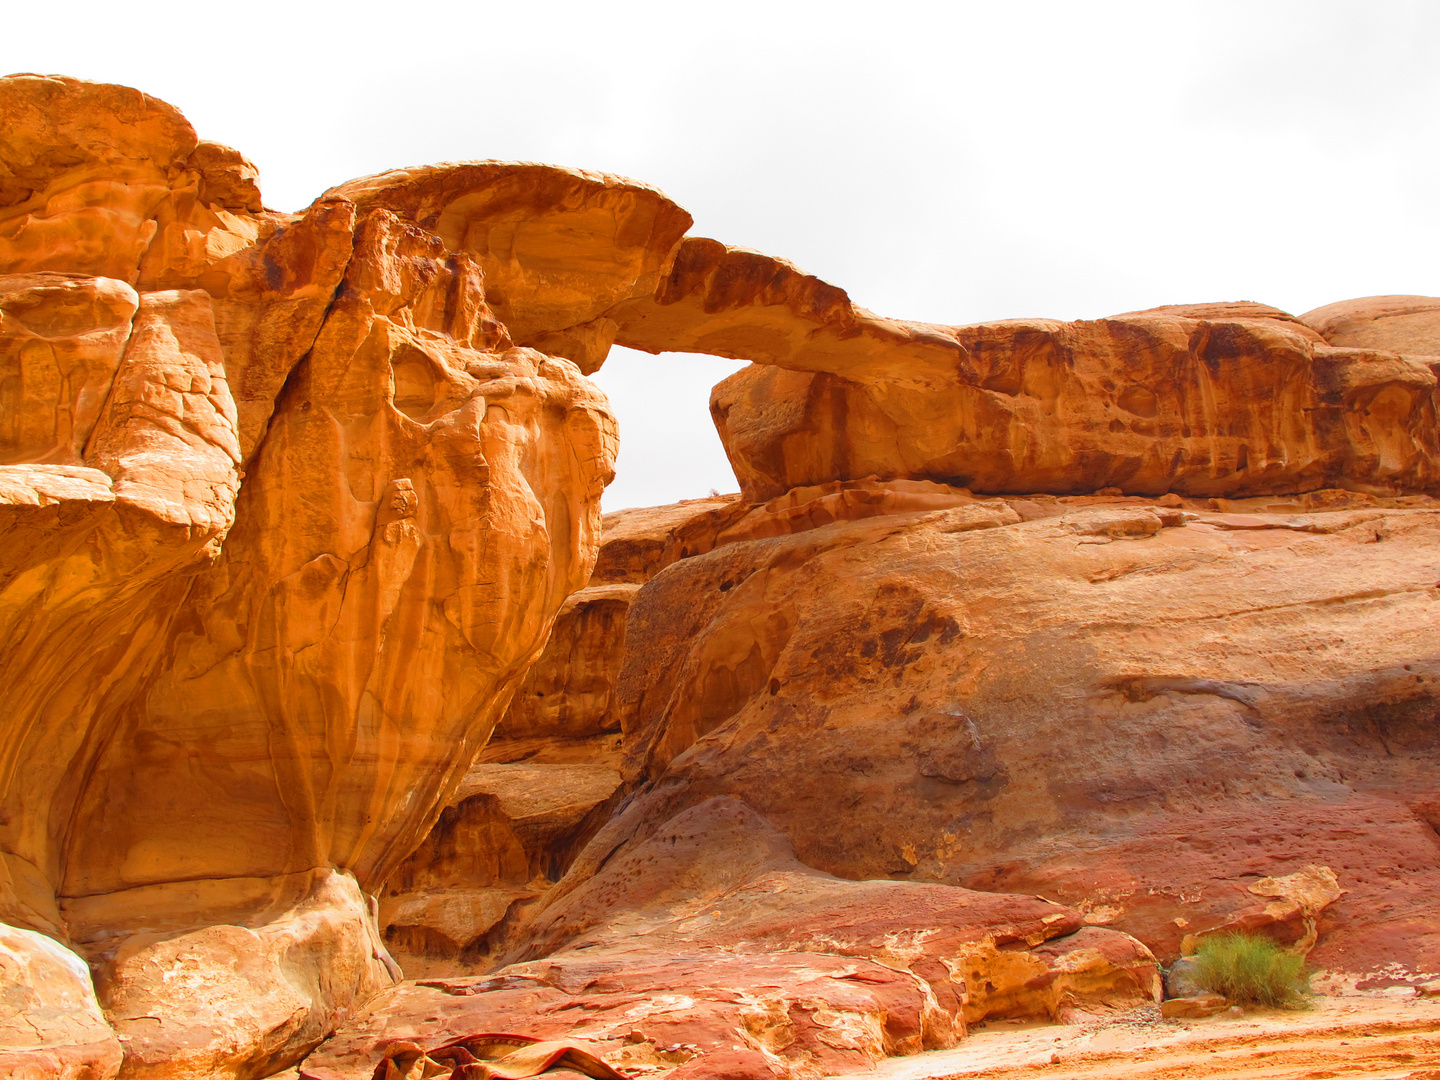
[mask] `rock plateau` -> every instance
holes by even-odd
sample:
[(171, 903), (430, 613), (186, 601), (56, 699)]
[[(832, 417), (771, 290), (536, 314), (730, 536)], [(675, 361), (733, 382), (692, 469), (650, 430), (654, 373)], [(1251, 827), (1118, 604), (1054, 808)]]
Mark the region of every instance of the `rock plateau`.
[[(1361, 985), (1423, 984), (1440, 972), (1440, 695), (1440, 299), (1398, 295), (1337, 302), (1297, 317), (1255, 302), (1181, 305), (1074, 323), (1034, 318), (954, 328), (881, 318), (782, 260), (689, 234), (690, 216), (657, 189), (619, 177), (530, 163), (478, 161), (405, 169), (339, 184), (298, 214), (269, 211), (243, 154), (199, 138), (175, 108), (134, 90), (54, 76), (0, 78), (0, 585), (0, 1071), (18, 1077), (368, 1080), (392, 1043), (431, 1048), (481, 1031), (586, 1041), (613, 1066), (641, 1077), (812, 1080), (959, 1043), (974, 1026), (1006, 1020), (1090, 1021), (1161, 1000), (1161, 968), (1219, 929), (1261, 932)], [(615, 345), (750, 360), (709, 402), (741, 493), (599, 515), (617, 449), (617, 423), (590, 375)]]

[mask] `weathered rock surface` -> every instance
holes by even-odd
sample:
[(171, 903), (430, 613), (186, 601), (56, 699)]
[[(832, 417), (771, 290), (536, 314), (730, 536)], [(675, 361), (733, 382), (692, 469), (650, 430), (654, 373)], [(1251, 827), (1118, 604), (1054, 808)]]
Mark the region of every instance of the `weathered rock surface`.
[(1315, 330), (1331, 345), (1440, 358), (1440, 298), (1419, 296), (1379, 296), (1343, 301), (1312, 310), (1300, 317), (1301, 321)]
[(122, 1059), (121, 1043), (102, 1015), (91, 980), (91, 973), (82, 959), (47, 935), (0, 924), (0, 1074), (20, 1080), (110, 1080), (118, 1074)]
[(864, 1071), (886, 1056), (952, 1046), (970, 1024), (989, 1017), (1070, 1015), (1073, 1011), (1156, 1001), (1161, 991), (1154, 958), (1136, 941), (1112, 930), (1083, 927), (1080, 913), (1033, 897), (990, 894), (920, 883), (842, 881), (797, 863), (789, 844), (753, 811), (732, 800), (717, 798), (683, 813), (548, 907), (526, 952), (545, 958), (511, 964), (487, 978), (408, 984), (380, 995), (361, 1019), (305, 1062), (303, 1075), (322, 1080), (369, 1076), (380, 1046), (397, 1037), (435, 1046), (460, 1031), (524, 1029), (539, 1034), (562, 1031), (598, 1044), (615, 1065), (682, 1066), (677, 1075), (791, 1077)]
[(378, 912), (387, 945), (410, 977), (460, 974), (492, 968), (492, 955), (515, 919), (561, 877), (576, 853), (603, 823), (618, 800), (621, 778), (618, 769), (606, 762), (558, 763), (479, 763), (471, 769), (423, 843), (389, 878)]
[(707, 239), (690, 237), (680, 245), (669, 273), (653, 294), (628, 301), (607, 313), (617, 323), (616, 344), (649, 352), (698, 352), (802, 371), (831, 373), (849, 377), (888, 378), (905, 387), (934, 386), (950, 378), (964, 353), (951, 328), (886, 319), (853, 305), (843, 290), (806, 274), (784, 260)]
[[(483, 268), (467, 251), (384, 208), (386, 183), (368, 183), (365, 206), (336, 193), (299, 216), (263, 211), (253, 167), (237, 151), (200, 141), (175, 109), (134, 91), (51, 76), (0, 79), (0, 565), (0, 662), (9, 691), (0, 744), (0, 917), (75, 944), (101, 972), (100, 1002), (125, 1038), (127, 1076), (258, 1076), (290, 1064), (391, 977), (366, 899), (422, 839), (481, 747), (567, 596), (585, 583), (596, 555), (600, 493), (612, 474), (616, 430), (604, 398), (569, 362), (515, 345), (488, 302)], [(599, 184), (596, 259), (606, 222), (623, 228), (612, 270), (577, 272), (558, 303), (609, 306), (635, 285), (648, 290), (689, 218), (650, 190), (609, 178)], [(486, 178), (431, 169), (463, 205), (467, 230), (512, 228), (517, 198), (531, 230), (574, 231), (572, 172), (496, 166)], [(543, 325), (557, 302), (522, 282), (550, 272), (524, 242), (504, 310), (522, 326)], [(647, 233), (624, 210), (643, 193), (640, 217), (664, 219)], [(483, 202), (499, 183), (507, 210)]]
[(625, 621), (638, 584), (592, 585), (571, 595), (563, 604), (544, 652), (526, 676), (496, 731), (504, 739), (530, 739), (581, 740), (619, 731), (619, 722), (614, 706), (614, 688), (623, 652)]
[(524, 912), (563, 876), (574, 856), (603, 823), (621, 795), (621, 720), (614, 694), (622, 664), (629, 607), (641, 584), (671, 562), (713, 548), (724, 527), (749, 510), (735, 495), (604, 515), (601, 548), (589, 586), (571, 595), (560, 608), (547, 645), (520, 685), (479, 760), (453, 795), (428, 837), (388, 880), (380, 912), (386, 941), (408, 974), (418, 977), (488, 971)]
[[(116, 939), (111, 905), (90, 904), (71, 921), (76, 933), (96, 935), (86, 941), (109, 1018), (126, 1047), (125, 1075), (188, 1080), (193, 1077), (245, 1075), (266, 1077), (321, 1041), (358, 1006), (393, 982), (361, 892), (349, 875), (328, 871), (295, 875), (276, 890), (265, 910), (252, 905), (244, 925), (222, 922), (177, 934), (150, 913), (130, 912), (133, 922), (146, 928)], [(218, 889), (209, 882), (192, 886), (199, 911), (206, 901), (234, 910), (234, 888)], [(81, 922), (87, 916), (100, 924)]]
[(632, 609), (619, 691), (634, 798), (575, 862), (575, 882), (687, 807), (721, 794), (743, 800), (792, 839), (802, 863), (848, 878), (901, 878), (1042, 895), (1085, 911), (1088, 922), (1126, 930), (1166, 957), (1178, 955), (1183, 936), (1239, 922), (1295, 942), (1308, 934), (1304, 906), (1263, 885), (1317, 864), (1334, 871), (1342, 894), (1318, 915), (1317, 965), (1354, 972), (1440, 967), (1440, 940), (1425, 899), (1440, 882), (1433, 773), (1440, 509), (1428, 499), (1383, 500), (1333, 491), (1303, 498), (1167, 505), (1126, 498), (973, 499), (953, 509), (870, 518), (730, 544), (670, 566), (639, 591)]
[(714, 547), (721, 532), (751, 508), (739, 495), (724, 495), (686, 501), (666, 506), (626, 509), (604, 515), (601, 548), (590, 584), (643, 584), (665, 567), (680, 559), (709, 551)]
[(361, 212), (382, 207), (438, 236), (448, 250), (474, 257), (486, 278), (486, 299), (516, 342), (575, 360), (586, 374), (600, 367), (614, 338), (614, 323), (603, 316), (608, 309), (631, 298), (651, 295), (671, 265), (677, 247), (691, 223), (690, 215), (653, 187), (603, 174), (526, 163), (473, 162), (396, 171), (348, 182), (326, 193), (353, 201)]
[(1342, 486), (1388, 494), (1436, 490), (1440, 463), (1435, 452), (1435, 381), (1429, 365), (1415, 358), (1318, 344), (1313, 333), (1293, 322), (1240, 317), (1211, 321), (1161, 311), (1083, 323), (1008, 322), (955, 329), (963, 350), (949, 376), (918, 387), (891, 373), (890, 357), (877, 356), (869, 375), (810, 373), (756, 364), (721, 382), (712, 395), (712, 412), (747, 497), (769, 499), (793, 487), (867, 477), (929, 479), (987, 492), (1081, 494), (1113, 487), (1132, 494), (1242, 497)]
[[(719, 385), (712, 397), (712, 412), (746, 497), (766, 501), (794, 487), (868, 477), (933, 480), (993, 493), (1087, 493), (1110, 487), (1143, 495), (1248, 496), (1343, 486), (1388, 493), (1437, 490), (1440, 472), (1436, 451), (1435, 378), (1428, 364), (1392, 354), (1417, 351), (1374, 336), (1323, 337), (1303, 321), (1263, 304), (1177, 305), (1090, 322), (1022, 320), (955, 328), (882, 319), (853, 305), (844, 292), (775, 258), (692, 237), (682, 244), (669, 275), (653, 296), (631, 300), (610, 311), (620, 344), (653, 352), (692, 350), (755, 362)], [(1409, 313), (1401, 321), (1418, 333), (1425, 314)]]
[[(885, 320), (781, 260), (685, 235), (691, 217), (654, 188), (612, 176), (525, 163), (473, 162), (401, 170), (340, 184), (300, 215), (265, 210), (254, 167), (239, 151), (201, 140), (176, 109), (130, 89), (27, 74), (0, 79), (0, 791), (0, 1071), (39, 1077), (253, 1078), (284, 1070), (340, 1029), (303, 1067), (315, 1079), (369, 1075), (384, 1040), (435, 1042), (485, 1029), (595, 1038), (618, 1066), (692, 1076), (815, 1078), (953, 1041), (984, 1018), (1072, 1016), (1157, 999), (1156, 965), (1211, 932), (1240, 928), (1270, 934), (1336, 971), (1416, 982), (1440, 969), (1436, 655), (1440, 561), (1439, 300), (1369, 297), (1295, 316), (1253, 303), (1179, 305), (1084, 322), (1022, 320), (955, 328)], [(615, 344), (754, 360), (714, 390), (711, 408), (743, 493), (612, 515), (601, 530), (599, 499), (616, 457), (616, 424), (589, 373)], [(427, 984), (402, 981), (386, 940)]]

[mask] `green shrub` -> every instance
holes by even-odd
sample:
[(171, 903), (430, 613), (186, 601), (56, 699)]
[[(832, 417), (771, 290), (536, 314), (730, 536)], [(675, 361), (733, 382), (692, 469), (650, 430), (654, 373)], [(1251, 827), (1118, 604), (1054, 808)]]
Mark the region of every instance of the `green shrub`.
[(1200, 945), (1195, 957), (1197, 964), (1195, 981), (1206, 989), (1222, 995), (1234, 1003), (1273, 1007), (1300, 1008), (1308, 1004), (1310, 973), (1304, 958), (1288, 951), (1269, 939), (1251, 934), (1227, 933), (1206, 938)]

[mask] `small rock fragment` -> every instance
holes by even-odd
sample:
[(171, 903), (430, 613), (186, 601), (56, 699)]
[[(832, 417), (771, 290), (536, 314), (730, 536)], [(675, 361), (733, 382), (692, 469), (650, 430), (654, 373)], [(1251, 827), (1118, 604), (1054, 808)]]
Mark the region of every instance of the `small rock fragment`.
[(1165, 1019), (1198, 1019), (1212, 1016), (1226, 1009), (1227, 1000), (1219, 994), (1203, 993), (1188, 997), (1167, 999), (1161, 1005), (1161, 1014)]

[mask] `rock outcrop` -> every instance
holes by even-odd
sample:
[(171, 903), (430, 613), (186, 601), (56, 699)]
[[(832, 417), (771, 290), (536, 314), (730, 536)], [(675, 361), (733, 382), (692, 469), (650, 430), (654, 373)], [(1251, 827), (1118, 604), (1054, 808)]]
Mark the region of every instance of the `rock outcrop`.
[(37, 932), (0, 925), (0, 1042), (0, 1073), (8, 1077), (66, 1080), (110, 1080), (118, 1074), (122, 1061), (121, 1043), (101, 1012), (85, 961), (50, 937)]
[(1300, 904), (1276, 904), (1247, 886), (1318, 864), (1334, 869), (1344, 894), (1325, 911), (1315, 962), (1349, 972), (1440, 967), (1440, 932), (1425, 912), (1440, 879), (1433, 807), (1439, 503), (1421, 496), (1387, 500), (1336, 491), (1283, 500), (1169, 505), (1130, 497), (991, 499), (953, 492), (954, 508), (867, 517), (730, 543), (667, 568), (640, 591), (632, 607), (619, 695), (633, 800), (578, 860), (572, 876), (591, 872), (624, 838), (658, 828), (685, 807), (720, 795), (742, 800), (787, 834), (804, 864), (851, 879), (891, 877), (1042, 895), (1085, 911), (1090, 922), (1128, 931), (1166, 958), (1178, 955), (1183, 937), (1239, 921), (1294, 941), (1308, 933)]
[(1393, 353), (1417, 351), (1367, 337), (1328, 340), (1304, 322), (1271, 307), (1245, 303), (1172, 306), (1090, 322), (1020, 320), (956, 328), (883, 319), (852, 305), (845, 293), (779, 260), (705, 239), (686, 239), (669, 277), (653, 296), (624, 303), (608, 314), (618, 324), (617, 343), (642, 350), (706, 352), (755, 362), (715, 388), (711, 409), (744, 494), (754, 502), (774, 498), (794, 487), (865, 478), (932, 480), (991, 493), (1083, 494), (1115, 486), (1128, 494), (1240, 497), (1344, 486), (1381, 493), (1440, 489), (1440, 459), (1436, 455), (1435, 376), (1427, 363)]
[[(0, 918), (75, 946), (99, 972), (100, 1002), (126, 1042), (126, 1076), (262, 1075), (293, 1062), (371, 993), (392, 981), (366, 899), (425, 836), (545, 640), (565, 597), (585, 583), (597, 553), (600, 493), (612, 474), (616, 428), (603, 397), (568, 361), (520, 346), (492, 308), (481, 262), (424, 226), (406, 192), (442, 187), (463, 204), (470, 236), (484, 224), (575, 232), (572, 172), (498, 167), (504, 206), (480, 205), (493, 177), (442, 168), (363, 182), (364, 200), (336, 192), (298, 216), (263, 210), (252, 167), (236, 152), (200, 141), (175, 109), (135, 91), (54, 77), (0, 79), (0, 363), (4, 363), (0, 458), (0, 655), (7, 691), (0, 821)], [(529, 291), (497, 271), (509, 293), (501, 308), (528, 332), (566, 322), (554, 313), (648, 290), (689, 217), (648, 189), (606, 177), (584, 177), (604, 197), (596, 250), (610, 224), (623, 228), (614, 267), (565, 283), (557, 307), (543, 262)]]
[(615, 305), (652, 294), (671, 264), (674, 250), (691, 223), (691, 216), (653, 187), (601, 174), (528, 163), (476, 162), (396, 171), (339, 185), (326, 195), (351, 200), (361, 212), (384, 208), (438, 236), (448, 250), (473, 256), (484, 274), (487, 300), (516, 343), (574, 360), (587, 375), (602, 365), (618, 327), (605, 313)]
[(1419, 296), (1378, 296), (1338, 302), (1308, 312), (1299, 318), (1334, 346), (1440, 358), (1440, 298)]
[(676, 1076), (814, 1076), (867, 1071), (884, 1057), (953, 1046), (969, 1024), (995, 1016), (1058, 1016), (1159, 1000), (1159, 978), (1154, 959), (1141, 944), (1116, 931), (1084, 927), (1080, 913), (1043, 900), (918, 883), (842, 881), (799, 864), (784, 838), (750, 809), (732, 800), (716, 798), (684, 812), (549, 908), (525, 951), (545, 959), (513, 963), (486, 979), (429, 980), (379, 995), (365, 1015), (306, 1061), (301, 1075), (316, 1080), (361, 1080), (372, 1073), (382, 1047), (397, 1038), (435, 1046), (459, 1032), (523, 1027), (543, 1036), (581, 1037), (601, 1048), (614, 1063), (648, 1069), (679, 1066)]
[[(1020, 320), (954, 328), (883, 319), (782, 260), (687, 235), (691, 217), (653, 187), (612, 176), (528, 163), (468, 162), (399, 170), (338, 185), (298, 215), (265, 209), (253, 165), (138, 90), (28, 74), (0, 79), (0, 832), (0, 1071), (36, 1078), (367, 1078), (397, 1038), (427, 1049), (482, 1030), (591, 1040), (615, 1067), (688, 1078), (812, 1080), (953, 1042), (998, 1017), (1067, 1021), (1158, 1001), (1158, 966), (1214, 931), (1263, 932), (1326, 968), (1384, 984), (1440, 972), (1437, 749), (1440, 607), (1440, 299), (1386, 296), (1333, 304), (1298, 318), (1254, 302), (1180, 305), (1079, 322)], [(752, 360), (713, 391), (711, 408), (742, 493), (599, 517), (617, 446), (614, 416), (589, 380), (613, 344)]]
[(722, 496), (648, 510), (625, 510), (605, 515), (598, 558), (588, 586), (572, 594), (561, 607), (547, 645), (516, 692), (481, 756), (451, 797), (427, 839), (387, 880), (379, 918), (389, 948), (410, 975), (455, 975), (490, 969), (525, 912), (565, 875), (573, 858), (605, 821), (622, 796), (620, 712), (616, 698), (630, 605), (642, 584), (672, 562), (713, 549), (724, 530), (751, 510), (736, 496)]
[(1128, 494), (1245, 497), (1343, 486), (1380, 493), (1437, 490), (1440, 462), (1435, 455), (1435, 382), (1429, 365), (1411, 357), (1325, 346), (1300, 325), (1240, 316), (1203, 319), (1168, 313), (1142, 313), (1089, 323), (1023, 322), (960, 328), (955, 332), (964, 350), (949, 378), (913, 389), (884, 373), (860, 378), (753, 365), (719, 384), (712, 397), (712, 411), (747, 497), (763, 501), (796, 486), (868, 477), (932, 479), (990, 493), (1081, 494), (1114, 487)]

